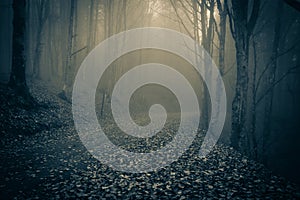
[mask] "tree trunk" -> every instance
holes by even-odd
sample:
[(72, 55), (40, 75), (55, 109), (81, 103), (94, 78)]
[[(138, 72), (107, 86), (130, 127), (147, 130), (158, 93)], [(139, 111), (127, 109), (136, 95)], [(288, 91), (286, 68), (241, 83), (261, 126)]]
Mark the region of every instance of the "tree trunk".
[(33, 66), (33, 77), (36, 78), (40, 78), (40, 60), (42, 48), (42, 34), (44, 26), (49, 14), (49, 1), (47, 0), (43, 0), (39, 2), (36, 2), (36, 9), (38, 17), (37, 32), (36, 39), (36, 43), (34, 55)]
[(257, 19), (260, 6), (260, 0), (254, 0), (253, 3), (252, 9), (249, 10), (248, 3), (242, 2), (238, 0), (232, 0), (232, 10), (229, 14), (230, 20), (230, 26), (233, 37), (235, 41), (236, 52), (237, 72), (235, 94), (232, 104), (232, 118), (231, 145), (235, 148), (247, 152), (248, 136), (247, 132), (246, 123), (247, 110), (248, 88), (248, 66), (249, 44), (249, 40), (254, 28)]
[(67, 90), (71, 81), (70, 78), (71, 67), (72, 55), (73, 48), (74, 26), (74, 21), (77, 2), (76, 0), (71, 0), (70, 11), (69, 23), (68, 30), (68, 40), (66, 64), (64, 68), (63, 77), (64, 75), (64, 83), (62, 91), (59, 95), (62, 99), (67, 100)]
[[(221, 76), (225, 75), (224, 74), (225, 66), (225, 49), (226, 31), (226, 27), (227, 11), (226, 7), (221, 4), (220, 0), (217, 0), (217, 7), (219, 12), (220, 20), (219, 25), (220, 29), (219, 38), (219, 68)], [(226, 0), (225, 2), (222, 4), (226, 4)]]
[(94, 13), (96, 13), (97, 16), (97, 9), (96, 12), (94, 12), (94, 6), (95, 0), (91, 0), (89, 12), (90, 12), (89, 15), (89, 31), (87, 44), (88, 46), (87, 50), (89, 53), (92, 48), (93, 48), (94, 44), (94, 34), (95, 30), (94, 19)]
[(236, 50), (237, 54), (236, 56), (237, 68), (237, 76), (236, 83), (235, 96), (232, 105), (232, 124), (231, 143), (234, 148), (240, 149), (241, 145), (240, 143), (242, 138), (244, 141), (246, 136), (245, 132), (247, 131), (245, 126), (246, 118), (247, 101), (248, 81), (248, 47), (249, 39), (247, 34), (245, 34), (243, 30), (239, 30), (237, 34)]
[[(226, 26), (227, 10), (225, 6), (226, 2), (226, 0), (224, 2), (222, 7), (222, 5), (220, 0), (217, 0), (216, 2), (219, 13), (220, 19), (219, 25), (220, 31), (218, 36), (219, 40), (219, 64), (219, 70), (222, 77), (223, 77), (225, 69), (225, 49), (226, 31)], [(218, 90), (216, 90), (217, 104), (216, 103), (217, 109), (217, 115), (219, 115), (220, 109), (220, 105), (221, 95)], [(216, 84), (219, 85), (221, 84), (221, 80), (219, 78), (218, 81)]]
[(22, 96), (25, 100), (27, 104), (31, 105), (34, 103), (33, 99), (30, 94), (26, 82), (25, 67), (25, 40), (26, 6), (26, 0), (19, 1), (21, 0), (14, 0), (13, 3), (13, 40), (12, 65), (9, 83), (8, 83), (10, 87), (14, 89), (18, 95)]
[(38, 31), (36, 39), (36, 43), (34, 59), (33, 68), (33, 77), (36, 78), (40, 78), (40, 61), (41, 47), (42, 43), (41, 45), (41, 33), (40, 24), (38, 27)]
[[(201, 1), (197, 0), (200, 7), (201, 13), (200, 15), (201, 19), (201, 43), (204, 49), (210, 54), (211, 54), (210, 44), (212, 41), (210, 37), (211, 37), (211, 33), (212, 29), (211, 24), (211, 19), (207, 25), (207, 9), (204, 1)], [(203, 104), (202, 109), (203, 107), (202, 114), (202, 120), (201, 120), (205, 130), (206, 129), (208, 128), (209, 118), (209, 105), (208, 105), (210, 101), (209, 94), (205, 86), (205, 83), (203, 83), (203, 88), (204, 92), (203, 99)], [(209, 70), (205, 70), (205, 74), (206, 80), (209, 80), (210, 75), (208, 71)]]
[(267, 151), (267, 142), (271, 133), (271, 125), (273, 101), (273, 93), (274, 87), (271, 87), (274, 85), (276, 78), (277, 61), (279, 44), (281, 35), (280, 33), (281, 29), (281, 21), (283, 9), (283, 3), (282, 1), (278, 1), (278, 5), (277, 10), (278, 16), (276, 20), (275, 25), (274, 34), (275, 32), (273, 43), (271, 59), (272, 59), (271, 63), (270, 70), (267, 80), (267, 87), (265, 88), (271, 88), (270, 92), (266, 95), (265, 100), (264, 124), (263, 129), (263, 154), (264, 154), (262, 158), (265, 160), (265, 156)]
[(251, 138), (251, 149), (252, 157), (255, 159), (257, 159), (258, 152), (256, 132), (256, 84), (257, 66), (257, 53), (256, 42), (254, 38), (253, 37), (252, 44), (253, 48), (254, 64), (253, 69), (252, 80), (251, 97), (252, 95), (251, 104), (251, 111), (250, 109), (251, 115), (251, 121), (249, 134), (249, 138)]

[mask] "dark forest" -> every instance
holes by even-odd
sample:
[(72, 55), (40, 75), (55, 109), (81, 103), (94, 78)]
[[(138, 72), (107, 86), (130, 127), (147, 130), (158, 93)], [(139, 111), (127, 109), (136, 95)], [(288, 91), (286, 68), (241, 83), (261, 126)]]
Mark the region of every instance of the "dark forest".
[(300, 199), (300, 191), (300, 53), (300, 0), (294, 0), (64, 0), (1, 0), (0, 5), (1, 25), (0, 48), (0, 139), (0, 199)]

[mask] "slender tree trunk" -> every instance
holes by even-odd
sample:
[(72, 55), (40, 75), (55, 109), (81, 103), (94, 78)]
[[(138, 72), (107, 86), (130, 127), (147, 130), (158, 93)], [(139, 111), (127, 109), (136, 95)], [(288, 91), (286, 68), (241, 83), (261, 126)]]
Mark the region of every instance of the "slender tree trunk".
[[(94, 44), (94, 33), (95, 29), (94, 20), (94, 12), (95, 14), (94, 9), (95, 9), (94, 6), (95, 0), (91, 0), (90, 6), (89, 21), (89, 26), (88, 43), (88, 49), (87, 47), (88, 52), (93, 48)], [(97, 15), (97, 12), (96, 13)]]
[(201, 14), (201, 42), (203, 47), (207, 50), (208, 50), (207, 45), (207, 36), (206, 32), (207, 28), (206, 21), (206, 12), (207, 14), (205, 7), (205, 3), (204, 1), (200, 1), (199, 4), (200, 4)]
[(37, 35), (36, 40), (36, 45), (34, 53), (33, 70), (33, 77), (36, 78), (40, 78), (40, 63), (41, 47), (41, 35), (42, 29), (40, 25), (38, 25)]
[[(104, 3), (104, 37), (105, 39), (109, 37), (111, 33), (111, 26), (112, 4), (111, 6), (112, 2), (109, 0), (105, 0)], [(111, 81), (109, 81), (107, 87), (108, 88), (103, 88), (102, 93), (102, 99), (100, 111), (100, 117), (103, 117), (105, 112), (105, 103), (109, 89), (111, 86)]]
[[(208, 23), (206, 28), (205, 26), (206, 32), (206, 38), (204, 38), (204, 47), (209, 54), (212, 55), (213, 55), (213, 50), (212, 46), (213, 40), (213, 21), (214, 5), (214, 1), (212, 0), (210, 2), (209, 8), (206, 8), (206, 10), (209, 10), (209, 18)], [(210, 119), (209, 118), (209, 108), (212, 103), (210, 98), (209, 93), (207, 89), (205, 89), (204, 96), (204, 100), (205, 104), (204, 109), (205, 123), (207, 128), (208, 128)], [(205, 76), (208, 83), (212, 84), (212, 73), (211, 69), (207, 68), (205, 70)], [(207, 18), (205, 14), (205, 18), (200, 20), (205, 20), (206, 22)]]
[(71, 0), (70, 11), (69, 23), (68, 30), (67, 56), (66, 61), (66, 65), (65, 65), (63, 74), (64, 78), (64, 83), (62, 91), (59, 95), (62, 99), (67, 100), (67, 90), (71, 81), (70, 79), (70, 75), (72, 66), (72, 56), (74, 37), (74, 21), (77, 2), (76, 0)]
[(95, 3), (95, 17), (94, 24), (95, 22), (94, 28), (93, 35), (93, 39), (94, 45), (93, 43), (94, 47), (97, 43), (97, 37), (98, 27), (97, 29), (98, 25), (97, 27), (98, 23), (98, 15), (99, 3), (97, 0)]
[[(219, 27), (220, 29), (218, 37), (219, 39), (219, 70), (222, 77), (223, 77), (225, 69), (225, 48), (226, 32), (226, 28), (227, 10), (225, 4), (227, 3), (226, 0), (224, 1), (223, 6), (220, 0), (218, 0), (216, 1), (219, 14), (220, 18)], [(220, 105), (221, 95), (218, 90), (216, 90), (217, 104), (217, 115), (219, 115), (220, 109)], [(221, 81), (219, 78), (217, 84), (218, 85), (222, 84), (221, 83)]]
[(213, 52), (213, 44), (212, 46), (213, 42), (214, 24), (213, 25), (214, 21), (214, 12), (215, 4), (215, 0), (211, 0), (209, 1), (210, 3), (209, 8), (207, 8), (209, 11), (209, 20), (207, 30), (207, 36), (206, 40), (207, 45), (206, 49), (211, 55), (213, 54), (212, 50)]
[[(208, 43), (212, 42), (208, 40), (208, 36), (207, 32), (210, 32), (207, 30), (211, 27), (207, 27), (207, 10), (204, 1), (201, 1), (197, 0), (200, 7), (201, 13), (200, 12), (201, 22), (201, 43), (204, 49), (209, 53), (210, 53), (210, 49)], [(208, 127), (209, 119), (209, 108), (208, 104), (210, 100), (208, 91), (207, 90), (205, 86), (205, 83), (203, 83), (203, 88), (204, 92), (203, 99), (203, 104), (202, 109), (203, 107), (202, 114), (202, 120), (201, 120), (205, 129), (209, 128)], [(207, 70), (205, 70), (205, 76), (207, 79), (209, 75)]]
[(38, 22), (37, 26), (37, 30), (36, 41), (34, 56), (33, 65), (33, 77), (36, 78), (40, 78), (40, 60), (42, 48), (42, 34), (44, 26), (49, 14), (49, 1), (47, 0), (36, 1), (35, 5), (38, 17), (37, 15)]
[(104, 91), (102, 94), (101, 108), (100, 112), (100, 116), (103, 117), (104, 115), (104, 106), (106, 95), (106, 94)]
[[(219, 12), (220, 20), (219, 25), (220, 29), (219, 38), (219, 69), (222, 77), (224, 75), (225, 65), (225, 49), (226, 31), (226, 25), (227, 13), (227, 9), (221, 4), (220, 0), (217, 0), (217, 7)], [(223, 4), (226, 4), (226, 2), (225, 0)]]
[(251, 125), (249, 133), (249, 137), (250, 137), (252, 141), (251, 144), (252, 144), (251, 149), (252, 156), (255, 160), (257, 158), (258, 152), (256, 132), (256, 83), (257, 65), (257, 53), (256, 42), (254, 38), (253, 37), (252, 44), (253, 48), (254, 64), (253, 72), (252, 77), (252, 83), (251, 94), (252, 98), (251, 105), (251, 111), (250, 109), (251, 115)]
[(272, 59), (272, 63), (270, 67), (270, 71), (268, 75), (267, 82), (267, 87), (265, 88), (271, 88), (270, 92), (266, 95), (265, 100), (264, 122), (263, 131), (263, 160), (265, 160), (267, 149), (267, 142), (269, 139), (271, 132), (271, 124), (272, 114), (274, 87), (271, 87), (274, 85), (276, 78), (277, 61), (279, 44), (281, 35), (280, 33), (281, 31), (281, 21), (283, 9), (283, 3), (282, 1), (278, 1), (277, 12), (277, 20), (276, 18), (274, 33), (275, 33), (273, 43), (271, 59)]

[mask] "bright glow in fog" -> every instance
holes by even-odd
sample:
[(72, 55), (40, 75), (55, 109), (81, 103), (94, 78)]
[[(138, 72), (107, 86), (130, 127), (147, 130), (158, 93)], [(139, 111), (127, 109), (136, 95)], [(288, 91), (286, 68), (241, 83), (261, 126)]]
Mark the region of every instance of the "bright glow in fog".
[[(135, 123), (133, 121), (130, 116), (129, 105), (129, 101), (135, 90), (144, 85), (153, 83), (162, 85), (171, 90), (176, 96), (180, 104), (181, 111), (181, 115), (185, 114), (194, 115), (196, 119), (200, 117), (199, 105), (195, 94), (192, 87), (183, 75), (170, 67), (161, 64), (153, 63), (144, 64), (134, 68), (122, 76), (115, 86), (112, 95), (112, 99), (111, 103), (112, 107), (112, 112), (115, 120), (119, 127), (126, 133), (136, 137), (150, 137), (154, 135), (163, 128), (167, 117), (166, 110), (161, 106), (151, 107), (149, 113), (151, 119), (151, 123), (142, 128)], [(180, 119), (184, 119), (183, 115)]]
[[(222, 79), (217, 68), (208, 53), (191, 38), (174, 30), (148, 27), (148, 28), (133, 29), (113, 36), (99, 44), (85, 59), (77, 73), (73, 89), (72, 104), (72, 108), (75, 125), (81, 140), (85, 146), (95, 158), (117, 170), (126, 172), (139, 173), (156, 170), (170, 164), (178, 159), (189, 147), (192, 143), (198, 130), (200, 115), (198, 100), (195, 92), (191, 86), (180, 73), (173, 69), (160, 64), (144, 64), (148, 66), (147, 77), (140, 78), (136, 76), (125, 84), (116, 84), (115, 89), (118, 93), (112, 95), (112, 107), (119, 105), (115, 111), (121, 110), (120, 116), (114, 114), (115, 120), (122, 119), (117, 125), (121, 127), (124, 120), (131, 121), (129, 132), (136, 124), (131, 119), (129, 112), (129, 103), (130, 97), (135, 90), (145, 84), (153, 83), (165, 86), (173, 92), (178, 99), (182, 112), (180, 124), (177, 133), (173, 138), (173, 140), (160, 149), (146, 153), (137, 153), (125, 150), (115, 145), (108, 139), (98, 121), (95, 109), (95, 96), (98, 83), (104, 72), (114, 60), (127, 53), (136, 50), (150, 48), (168, 51), (185, 59), (189, 62), (202, 77), (207, 86), (212, 103), (210, 124), (200, 150), (200, 155), (203, 156), (207, 155), (216, 143), (219, 138), (224, 124), (226, 113), (226, 97), (225, 90)], [(168, 72), (160, 73), (164, 70), (169, 70), (169, 73), (175, 73), (169, 79), (164, 76)], [(151, 122), (149, 126), (156, 128), (152, 123), (161, 119), (152, 117)], [(184, 114), (184, 113), (195, 112), (193, 117)], [(141, 67), (132, 68), (133, 71), (143, 69), (141, 65)], [(212, 76), (205, 76), (207, 71), (211, 72)], [(118, 89), (118, 85), (129, 88)], [(217, 111), (216, 105), (219, 105), (220, 112)], [(157, 71), (156, 66), (161, 70)], [(216, 94), (220, 95), (219, 100)], [(138, 136), (145, 136), (146, 133)], [(117, 97), (120, 94), (125, 95)], [(85, 76), (89, 77), (87, 80)]]

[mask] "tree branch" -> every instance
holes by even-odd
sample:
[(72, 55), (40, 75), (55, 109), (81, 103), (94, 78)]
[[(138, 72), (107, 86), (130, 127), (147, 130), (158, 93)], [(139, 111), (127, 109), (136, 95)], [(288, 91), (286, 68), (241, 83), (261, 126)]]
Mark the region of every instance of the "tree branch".
[(300, 65), (295, 65), (297, 66), (292, 67), (285, 73), (276, 81), (275, 81), (273, 85), (269, 87), (266, 91), (257, 101), (256, 103), (255, 101), (255, 105), (258, 105), (264, 98), (270, 91), (271, 93), (271, 90), (283, 80), (290, 74), (294, 72), (292, 71), (296, 71), (295, 70), (300, 68)]
[(260, 0), (254, 0), (253, 7), (251, 13), (250, 18), (247, 24), (247, 27), (249, 35), (251, 35), (253, 31), (258, 17), (260, 6)]
[(87, 48), (87, 46), (85, 46), (80, 49), (72, 53), (71, 56), (72, 56)]
[(191, 33), (190, 34), (189, 30), (185, 25), (182, 19), (178, 13), (176, 6), (174, 4), (173, 0), (170, 0), (170, 1), (175, 12), (180, 21), (180, 22), (183, 26), (188, 35), (192, 38), (195, 39)]
[(296, 42), (296, 43), (286, 50), (278, 54), (277, 53), (277, 57), (272, 59), (263, 70), (258, 79), (258, 81), (256, 86), (255, 93), (256, 93), (260, 85), (262, 79), (264, 75), (268, 69), (273, 63), (277, 61), (278, 58), (283, 56), (290, 52), (291, 51), (299, 45), (299, 42)]
[(235, 40), (236, 37), (236, 34), (234, 28), (232, 16), (232, 13), (229, 9), (228, 3), (227, 0), (224, 0), (224, 2), (228, 15), (230, 27), (231, 32), (232, 36)]
[(220, 33), (218, 29), (218, 26), (214, 17), (213, 16), (213, 20), (215, 27), (215, 29), (219, 39), (220, 39), (221, 35), (220, 37)]

